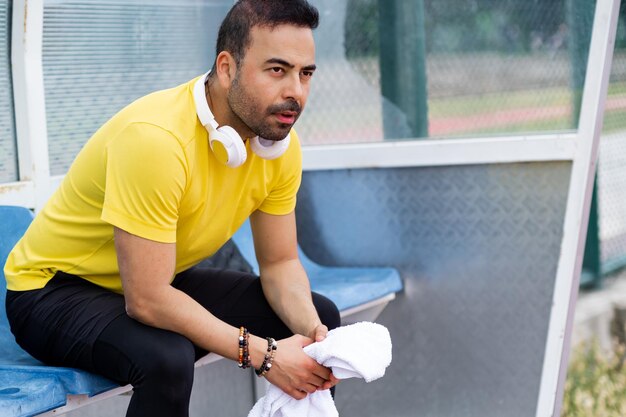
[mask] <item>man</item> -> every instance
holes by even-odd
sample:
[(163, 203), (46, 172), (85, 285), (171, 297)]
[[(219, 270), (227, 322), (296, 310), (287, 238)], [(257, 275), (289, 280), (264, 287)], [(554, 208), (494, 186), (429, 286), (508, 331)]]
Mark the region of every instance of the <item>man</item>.
[[(6, 311), (17, 342), (33, 356), (49, 364), (82, 368), (135, 387), (127, 416), (187, 416), (195, 361), (209, 350), (250, 368), (299, 400), (315, 390), (330, 389), (337, 381), (329, 370), (309, 358), (301, 347), (324, 338), (328, 330), (339, 325), (338, 309), (330, 301), (310, 291), (308, 280), (298, 259), (294, 207), (301, 176), (301, 156), (298, 138), (292, 128), (304, 107), (315, 68), (312, 30), (318, 26), (318, 11), (304, 0), (240, 0), (231, 10), (220, 27), (214, 66), (211, 73), (175, 88), (154, 93), (132, 103), (103, 125), (81, 150), (60, 187), (13, 250), (4, 268), (8, 286)], [(226, 242), (250, 215), (261, 279), (244, 273), (193, 267)]]

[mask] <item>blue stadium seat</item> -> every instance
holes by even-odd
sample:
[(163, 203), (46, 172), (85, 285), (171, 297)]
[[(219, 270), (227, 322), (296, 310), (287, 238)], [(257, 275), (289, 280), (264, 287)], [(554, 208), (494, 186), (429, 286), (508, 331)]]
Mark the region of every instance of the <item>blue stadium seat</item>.
[(10, 331), (5, 311), (6, 282), (2, 271), (9, 252), (22, 236), (32, 221), (33, 215), (26, 207), (0, 206), (0, 270), (2, 278), (0, 289), (0, 416), (23, 417), (36, 415), (66, 405), (67, 395), (79, 395), (84, 394), (91, 396), (120, 386), (104, 378), (82, 371), (70, 368), (48, 367), (30, 356), (17, 345)]
[[(333, 300), (343, 316), (378, 304), (384, 304), (394, 298), (395, 294), (403, 289), (402, 281), (398, 273), (394, 268), (384, 267), (332, 267), (322, 266), (309, 259), (299, 247), (300, 259), (306, 271), (310, 281), (312, 290), (321, 294)], [(255, 254), (252, 234), (249, 222), (247, 220), (232, 238), (241, 253), (252, 267), (255, 273), (259, 275), (259, 267)]]

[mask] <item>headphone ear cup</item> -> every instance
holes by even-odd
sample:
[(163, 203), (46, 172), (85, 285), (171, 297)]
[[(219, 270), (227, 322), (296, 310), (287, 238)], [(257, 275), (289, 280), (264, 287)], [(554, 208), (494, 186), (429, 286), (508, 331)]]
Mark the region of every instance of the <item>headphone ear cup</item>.
[(231, 126), (222, 126), (215, 130), (209, 131), (209, 142), (213, 153), (218, 160), (231, 168), (235, 168), (245, 163), (247, 156), (246, 148), (243, 141), (237, 132)]
[(268, 160), (272, 160), (277, 158), (284, 154), (288, 148), (290, 143), (290, 134), (282, 140), (278, 141), (273, 141), (262, 138), (258, 136), (253, 138), (250, 143), (252, 151), (257, 155), (264, 159)]

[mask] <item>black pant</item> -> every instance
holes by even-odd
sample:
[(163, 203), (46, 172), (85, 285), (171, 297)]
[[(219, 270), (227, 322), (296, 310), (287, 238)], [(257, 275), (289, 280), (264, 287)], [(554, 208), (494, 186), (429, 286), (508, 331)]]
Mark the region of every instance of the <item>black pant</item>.
[[(127, 417), (148, 416), (152, 417), (165, 416), (170, 417), (187, 416), (194, 372), (194, 362), (207, 353), (180, 334), (144, 325), (126, 315), (123, 296), (111, 292), (72, 275), (58, 273), (44, 289), (24, 292), (7, 291), (7, 315), (17, 342), (34, 357), (51, 365), (76, 367), (100, 374), (121, 384), (132, 384), (134, 391), (127, 413)], [(218, 318), (234, 326), (245, 326), (252, 334), (262, 337), (270, 336), (278, 340), (293, 335), (272, 310), (264, 297), (259, 279), (253, 275), (234, 271), (200, 268), (194, 268), (177, 275), (172, 285), (192, 297)], [(325, 297), (314, 293), (312, 299), (322, 321), (330, 330), (340, 325), (339, 314), (335, 305)]]

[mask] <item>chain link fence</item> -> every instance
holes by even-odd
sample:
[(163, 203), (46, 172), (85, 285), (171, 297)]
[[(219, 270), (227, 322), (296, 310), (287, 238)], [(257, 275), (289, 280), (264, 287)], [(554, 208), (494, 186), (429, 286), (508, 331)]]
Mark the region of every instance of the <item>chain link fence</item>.
[[(606, 106), (603, 130), (600, 145), (600, 155), (598, 163), (597, 190), (598, 206), (599, 246), (601, 265), (601, 273), (607, 274), (615, 271), (626, 265), (626, 75), (626, 19), (622, 19), (618, 28), (617, 45), (613, 60), (613, 64), (609, 89), (610, 93)], [(626, 6), (622, 3), (622, 13)]]
[[(300, 126), (301, 135), (306, 144), (363, 142), (424, 137), (450, 138), (480, 135), (503, 135), (522, 132), (540, 132), (573, 129), (577, 116), (572, 81), (574, 60), (571, 51), (571, 26), (579, 23), (587, 29), (591, 27), (592, 16), (568, 6), (569, 0), (519, 2), (515, 0), (435, 0), (413, 1), (347, 0), (343, 1), (315, 1), (324, 16), (317, 37), (320, 66), (309, 106)], [(423, 104), (410, 102), (414, 96), (423, 96)], [(580, 43), (589, 48), (587, 39)]]

